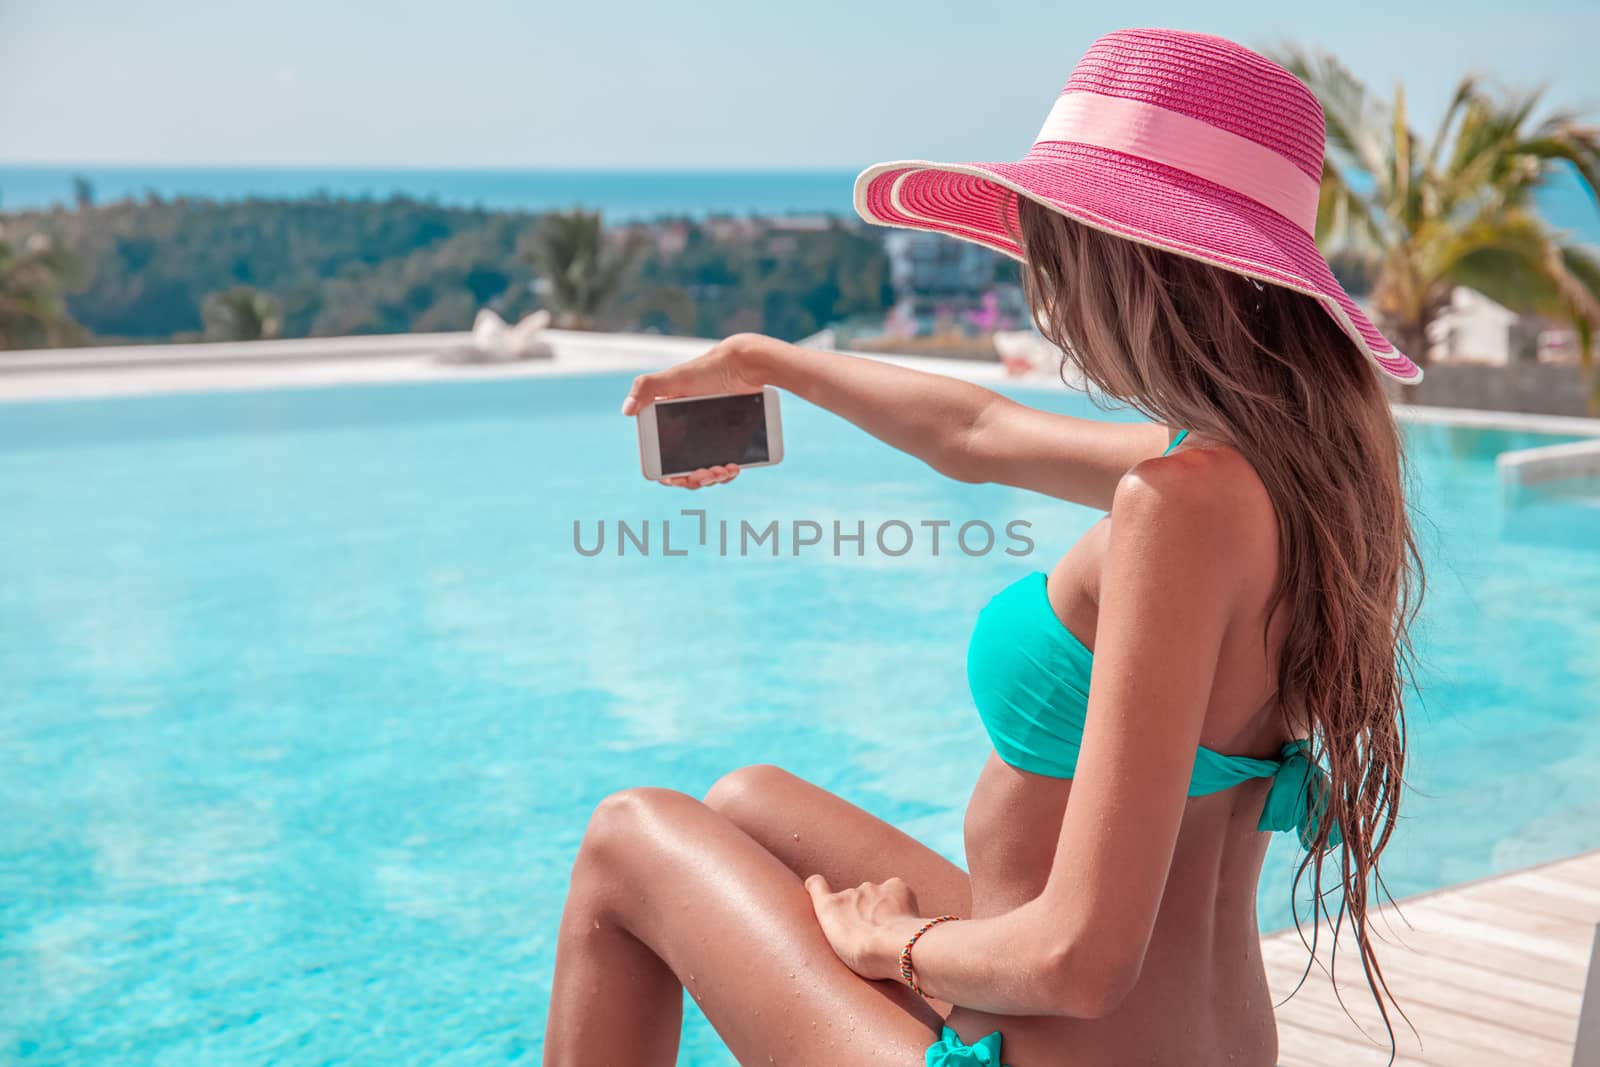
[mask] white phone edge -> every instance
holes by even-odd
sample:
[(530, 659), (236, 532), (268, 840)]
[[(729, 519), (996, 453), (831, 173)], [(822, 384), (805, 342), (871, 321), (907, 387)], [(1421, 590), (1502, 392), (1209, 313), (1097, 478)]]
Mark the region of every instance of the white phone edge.
[[(655, 409), (657, 405), (714, 399), (730, 396), (751, 395), (747, 393), (726, 393), (658, 400), (650, 403), (640, 410), (636, 418), (642, 473), (647, 480), (654, 481), (690, 473), (690, 471), (662, 472)], [(778, 391), (772, 386), (764, 386), (761, 390), (767, 433), (769, 457), (767, 461), (739, 465), (742, 468), (777, 465), (784, 457), (781, 413)]]

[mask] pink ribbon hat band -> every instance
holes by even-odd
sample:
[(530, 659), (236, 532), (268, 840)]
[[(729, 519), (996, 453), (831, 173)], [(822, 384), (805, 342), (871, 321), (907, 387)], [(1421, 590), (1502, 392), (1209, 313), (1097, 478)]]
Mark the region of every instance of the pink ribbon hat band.
[(1096, 40), (1073, 72), (1026, 156), (1018, 162), (944, 164), (918, 160), (883, 163), (866, 169), (855, 182), (855, 209), (868, 222), (948, 234), (1021, 259), (1015, 240), (1017, 196), (1028, 198), (1102, 231), (1313, 296), (1382, 372), (1404, 383), (1420, 382), (1423, 372), (1382, 335), (1336, 280), (1314, 241), (1324, 145), (1323, 113), (1313, 93), (1288, 71), (1248, 49), (1218, 37), (1175, 31), (1142, 29), (1114, 32)]

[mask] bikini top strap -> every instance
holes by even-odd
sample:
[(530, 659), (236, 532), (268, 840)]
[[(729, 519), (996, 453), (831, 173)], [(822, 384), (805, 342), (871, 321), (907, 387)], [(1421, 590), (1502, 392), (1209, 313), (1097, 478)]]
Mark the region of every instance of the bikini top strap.
[(1190, 432), (1186, 428), (1179, 431), (1162, 454), (1164, 456), (1170, 453), (1180, 445)]

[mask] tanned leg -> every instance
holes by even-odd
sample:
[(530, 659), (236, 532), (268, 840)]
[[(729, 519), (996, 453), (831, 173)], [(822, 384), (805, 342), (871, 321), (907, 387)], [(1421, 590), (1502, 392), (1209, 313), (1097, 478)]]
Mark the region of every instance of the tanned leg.
[(912, 888), (924, 913), (970, 916), (970, 882), (966, 872), (911, 836), (832, 793), (773, 765), (753, 765), (731, 772), (719, 780), (706, 795), (706, 805), (726, 816), (802, 879), (814, 873), (824, 875), (831, 886), (844, 887), (900, 877)]
[(580, 849), (561, 926), (544, 1056), (546, 1067), (668, 1067), (675, 1062), (681, 1019), (681, 991), (686, 987), (741, 1064), (920, 1067), (940, 1024), (939, 1016), (899, 984), (864, 981), (840, 963), (818, 928), (809, 899), (796, 873), (727, 818), (693, 798), (669, 790), (633, 789), (614, 795), (599, 805)]

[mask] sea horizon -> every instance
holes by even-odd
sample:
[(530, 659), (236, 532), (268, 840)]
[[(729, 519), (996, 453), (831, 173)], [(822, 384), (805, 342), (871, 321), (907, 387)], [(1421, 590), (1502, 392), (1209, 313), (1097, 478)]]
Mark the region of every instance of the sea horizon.
[[(320, 197), (381, 200), (404, 197), (468, 209), (537, 212), (578, 208), (600, 211), (610, 221), (631, 222), (673, 217), (827, 215), (854, 219), (852, 192), (856, 168), (741, 168), (427, 167), (252, 165), (166, 165), (39, 163), (0, 163), (0, 214), (42, 210), (75, 204), (75, 178), (87, 178), (97, 204), (156, 195), (164, 198), (297, 200)], [(1600, 247), (1600, 207), (1570, 168), (1549, 180), (1535, 197), (1543, 216), (1556, 228), (1570, 232), (1578, 243)]]
[(46, 210), (75, 204), (74, 178), (81, 176), (90, 181), (97, 204), (156, 194), (164, 198), (189, 197), (219, 200), (333, 198), (382, 200), (401, 196), (455, 207), (537, 212), (578, 208), (598, 210), (613, 221), (641, 221), (654, 218), (738, 215), (854, 214), (851, 194), (857, 170), (841, 168), (726, 168), (478, 167), (472, 168), (348, 166), (337, 167), (196, 165), (192, 166), (0, 163), (0, 213)]

